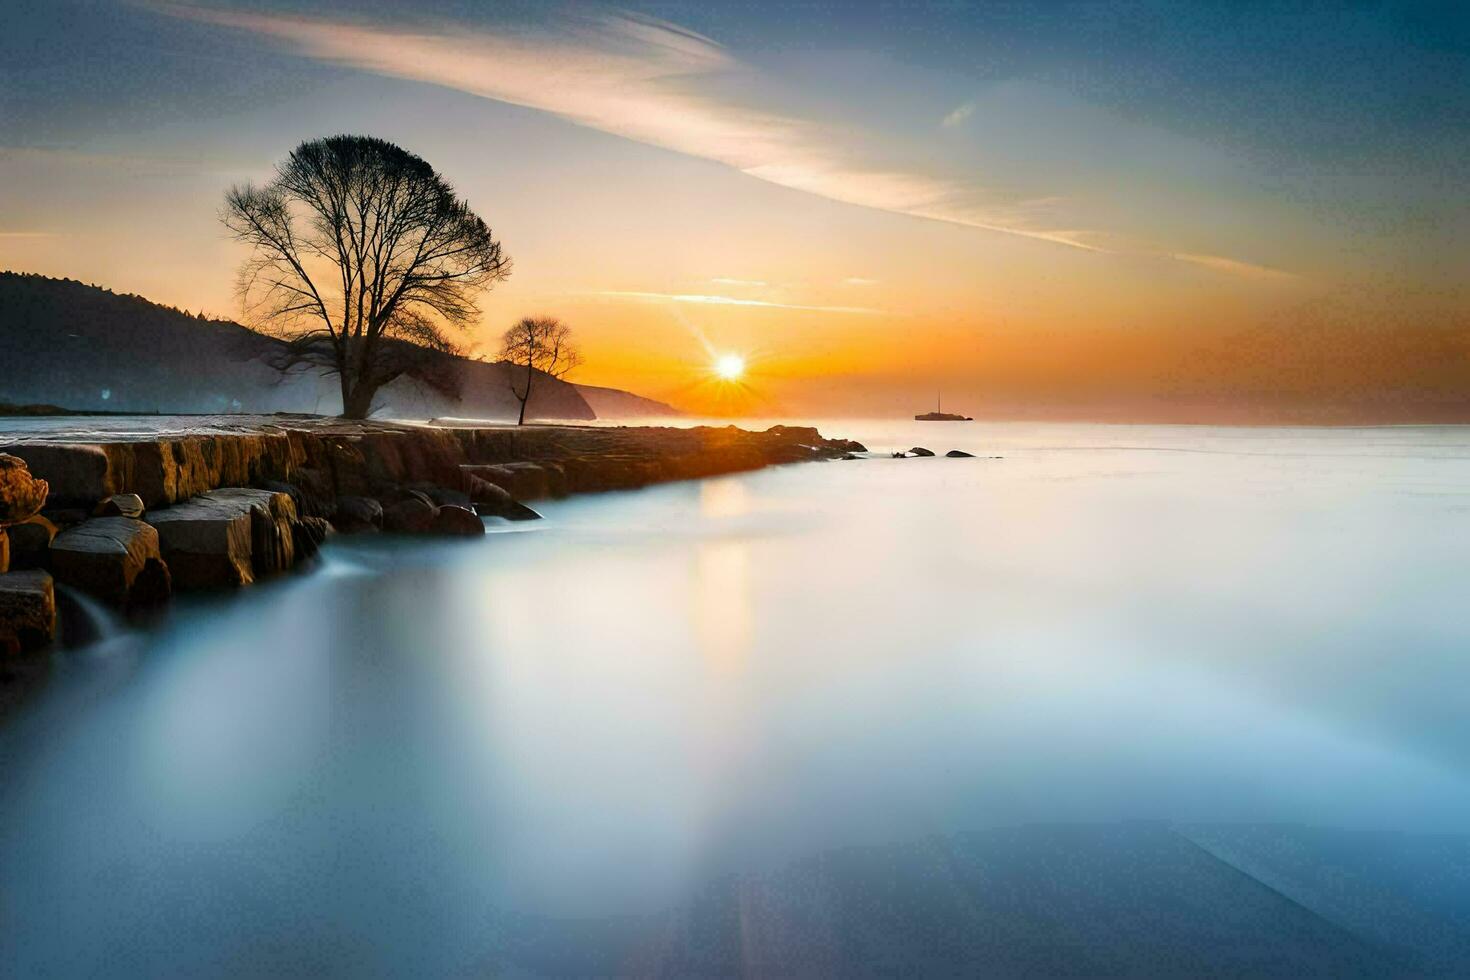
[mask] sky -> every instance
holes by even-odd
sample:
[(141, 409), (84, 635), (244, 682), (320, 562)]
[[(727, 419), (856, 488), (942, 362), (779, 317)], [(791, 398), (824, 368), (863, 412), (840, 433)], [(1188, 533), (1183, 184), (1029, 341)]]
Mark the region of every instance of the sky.
[[(243, 254), (217, 220), (229, 185), (260, 180), (300, 141), (345, 131), (398, 141), (436, 166), (493, 228), (515, 263), (512, 277), (482, 298), (483, 321), (464, 341), (481, 353), (520, 315), (559, 315), (581, 338), (585, 363), (574, 380), (623, 387), (699, 412), (757, 415), (905, 415), (928, 409), (941, 389), (948, 407), (978, 415), (1117, 419), (1342, 421), (1470, 415), (1470, 16), (1461, 5), (1424, 3), (661, 2), (624, 5), (438, 2), (10, 2), (0, 40), (0, 267), (74, 278), (216, 316), (242, 317), (233, 283)], [(745, 356), (749, 372), (738, 386), (714, 379), (709, 365), (725, 352)]]

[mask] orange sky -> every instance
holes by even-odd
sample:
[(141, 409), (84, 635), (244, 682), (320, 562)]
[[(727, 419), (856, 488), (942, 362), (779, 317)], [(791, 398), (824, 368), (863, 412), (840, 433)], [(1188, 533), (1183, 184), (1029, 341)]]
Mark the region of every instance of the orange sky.
[[(340, 131), (373, 133), (406, 145), (444, 172), (494, 228), (515, 263), (513, 277), (484, 298), (482, 325), (466, 342), (484, 352), (514, 318), (543, 312), (569, 321), (581, 339), (586, 363), (574, 379), (633, 390), (692, 411), (743, 414), (907, 414), (928, 408), (938, 387), (955, 409), (987, 414), (1171, 415), (1176, 404), (1247, 416), (1258, 407), (1336, 418), (1358, 403), (1460, 404), (1467, 389), (1467, 203), (1445, 193), (1442, 157), (1390, 152), (1348, 168), (1323, 163), (1313, 147), (1276, 148), (1217, 119), (1180, 121), (1162, 98), (1121, 103), (1047, 78), (984, 79), (881, 48), (732, 47), (660, 20), (613, 14), (516, 26), (428, 24), (256, 13), (249, 5), (139, 7), (140, 39), (186, 32), (189, 45), (227, 45), (243, 86), (256, 57), (266, 95), (149, 114), (123, 128), (78, 115), (68, 134), (0, 150), (0, 267), (81, 279), (213, 315), (240, 316), (231, 287), (241, 255), (215, 219), (227, 186), (269, 177), (271, 166), (300, 140)], [(746, 355), (750, 370), (742, 387), (712, 384), (709, 364), (724, 351)], [(178, 97), (180, 65), (161, 71), (154, 100)], [(136, 53), (156, 66), (186, 45), (176, 38)]]

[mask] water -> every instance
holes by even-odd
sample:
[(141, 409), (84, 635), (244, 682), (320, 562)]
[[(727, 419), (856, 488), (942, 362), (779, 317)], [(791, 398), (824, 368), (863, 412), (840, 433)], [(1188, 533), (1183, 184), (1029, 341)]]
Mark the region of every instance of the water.
[(916, 964), (934, 971), (1194, 972), (1208, 967), (1283, 973), (1453, 969), (1470, 948), (1470, 755), (1470, 428), (1344, 430), (850, 422), (822, 423), (879, 451), (918, 444), (1003, 458), (840, 461), (542, 504), (545, 522), (495, 525), (483, 542), (336, 539), (319, 568), (224, 599), (181, 601), (162, 622), (61, 657), (51, 682), (0, 730), (0, 973), (275, 973), (867, 972)]

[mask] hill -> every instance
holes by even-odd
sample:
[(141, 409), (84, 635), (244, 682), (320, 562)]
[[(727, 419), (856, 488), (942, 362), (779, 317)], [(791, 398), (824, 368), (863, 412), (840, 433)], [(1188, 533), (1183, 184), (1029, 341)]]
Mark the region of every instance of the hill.
[[(266, 363), (283, 342), (230, 321), (206, 319), (132, 295), (124, 295), (80, 282), (12, 272), (0, 272), (0, 402), (16, 405), (55, 404), (76, 411), (195, 413), (266, 413), (282, 411), (333, 414), (341, 408), (337, 379), (306, 372), (283, 376)], [(519, 408), (508, 386), (510, 365), (477, 361), (445, 354), (462, 381), (460, 398), (452, 400), (404, 378), (382, 389), (374, 403), (375, 416), (409, 418), (452, 416), (511, 420)], [(599, 417), (575, 385), (543, 375), (533, 389), (528, 416), (544, 419), (590, 420)], [(612, 395), (603, 403), (646, 401), (625, 392), (598, 388)]]
[(618, 389), (578, 384), (574, 386), (599, 418), (669, 418), (684, 415), (679, 410), (668, 404)]

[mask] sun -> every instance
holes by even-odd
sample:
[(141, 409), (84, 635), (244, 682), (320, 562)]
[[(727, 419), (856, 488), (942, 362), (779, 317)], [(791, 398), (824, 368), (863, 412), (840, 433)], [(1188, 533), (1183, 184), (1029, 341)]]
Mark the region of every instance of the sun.
[(745, 370), (745, 359), (739, 355), (731, 353), (719, 356), (715, 362), (714, 367), (715, 372), (720, 378), (730, 381), (738, 380), (743, 374)]

